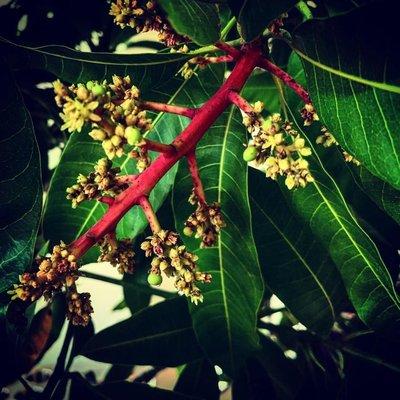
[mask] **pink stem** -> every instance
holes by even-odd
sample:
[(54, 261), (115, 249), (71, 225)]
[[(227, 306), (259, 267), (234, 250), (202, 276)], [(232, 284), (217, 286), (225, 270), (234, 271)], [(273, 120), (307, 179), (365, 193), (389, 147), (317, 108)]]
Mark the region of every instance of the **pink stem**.
[(229, 100), (241, 110), (246, 113), (249, 114), (254, 112), (254, 110), (252, 106), (242, 97), (235, 91), (229, 91), (228, 96)]
[(109, 206), (111, 206), (114, 202), (114, 198), (109, 197), (105, 196), (101, 196), (103, 197), (98, 198), (98, 201), (108, 205)]
[(267, 59), (263, 57), (261, 57), (258, 63), (258, 66), (268, 71), (272, 74), (279, 78), (282, 82), (293, 90), (306, 104), (311, 103), (310, 97), (307, 91), (299, 84), (295, 81), (293, 77), (273, 63)]
[(235, 59), (237, 59), (241, 57), (242, 53), (243, 52), (230, 45), (224, 42), (220, 41), (215, 44), (215, 45), (217, 48), (223, 51), (234, 58)]
[(200, 203), (206, 203), (206, 200), (204, 190), (200, 176), (196, 158), (195, 151), (191, 151), (193, 152), (188, 153), (186, 157), (187, 157), (188, 165), (191, 176), (192, 177), (194, 192)]
[(168, 153), (170, 154), (175, 152), (176, 150), (174, 146), (170, 144), (165, 144), (154, 141), (147, 139), (145, 139), (146, 144), (145, 146), (147, 150), (150, 150), (162, 153)]
[(192, 108), (185, 107), (150, 101), (141, 101), (139, 106), (143, 109), (160, 112), (163, 112), (175, 114), (183, 116), (190, 118), (193, 118), (197, 110)]
[(149, 223), (149, 225), (153, 233), (158, 233), (161, 229), (159, 222), (154, 211), (150, 202), (146, 196), (143, 196), (138, 199), (138, 202), (142, 209)]

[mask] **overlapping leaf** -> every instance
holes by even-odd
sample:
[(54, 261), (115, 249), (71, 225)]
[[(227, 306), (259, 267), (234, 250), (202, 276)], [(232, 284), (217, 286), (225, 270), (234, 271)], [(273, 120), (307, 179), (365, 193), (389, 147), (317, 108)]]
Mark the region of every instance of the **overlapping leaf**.
[(42, 189), (40, 173), (40, 159), (37, 145), (30, 116), (24, 105), (22, 97), (7, 66), (1, 61), (0, 68), (1, 72), (0, 79), (2, 94), (0, 101), (0, 139), (1, 151), (0, 168), (1, 172), (0, 189), (0, 293), (8, 288), (11, 284), (16, 282), (18, 277), (31, 263), (41, 211), (42, 195)]
[(313, 235), (307, 224), (296, 217), (291, 211), (277, 184), (268, 180), (258, 171), (251, 171), (250, 190), (253, 218), (253, 228), (259, 257), (266, 283), (296, 317), (301, 322), (309, 329), (323, 335), (329, 333), (335, 320), (346, 293), (340, 275), (329, 255), (322, 249), (322, 245)]
[[(392, 38), (397, 37), (397, 13), (387, 12), (394, 4), (393, 0), (371, 4), (348, 13), (328, 19), (307, 21), (295, 31), (295, 47), (298, 54), (302, 57), (308, 85), (312, 99), (324, 124), (334, 133), (336, 138), (344, 148), (358, 159), (375, 175), (381, 178), (396, 188), (400, 189), (400, 138), (398, 134), (400, 119), (398, 111), (400, 106), (400, 66), (398, 54), (400, 50), (400, 43)], [(385, 20), (385, 24), (375, 24), (380, 20)], [(376, 29), (369, 29), (374, 25)]]
[(159, 3), (165, 11), (174, 30), (180, 34), (187, 36), (199, 45), (205, 45), (215, 43), (219, 38), (219, 34), (220, 22), (217, 8), (215, 4), (204, 4), (197, 0), (158, 0)]
[[(308, 223), (313, 233), (329, 253), (339, 270), (345, 285), (349, 297), (361, 319), (368, 325), (377, 329), (384, 329), (398, 325), (400, 318), (400, 303), (389, 273), (384, 264), (374, 243), (359, 225), (349, 208), (339, 188), (332, 177), (328, 174), (311, 141), (307, 142), (313, 150), (314, 156), (311, 160), (311, 170), (316, 182), (309, 184), (306, 188), (293, 191), (286, 191), (289, 200), (299, 216)], [(296, 117), (289, 108), (290, 113), (289, 117), (294, 121)], [(302, 133), (302, 127), (296, 123), (296, 129)]]
[[(208, 131), (197, 147), (197, 154), (201, 177), (205, 186), (206, 195), (209, 202), (218, 201), (221, 205), (227, 226), (222, 230), (217, 247), (195, 251), (200, 258), (199, 262), (202, 270), (210, 272), (213, 276), (212, 284), (201, 287), (204, 294), (204, 303), (192, 308), (191, 312), (195, 331), (200, 343), (211, 360), (222, 367), (228, 374), (233, 375), (238, 371), (247, 356), (258, 347), (258, 337), (256, 331), (257, 312), (263, 292), (263, 285), (251, 229), (249, 202), (247, 195), (247, 168), (240, 155), (245, 141), (245, 134), (240, 115), (236, 110), (230, 109), (223, 114)], [(179, 168), (174, 188), (174, 197), (173, 202), (177, 227), (182, 230), (184, 220), (194, 211), (187, 201), (192, 187), (191, 179), (186, 166), (182, 163)], [(194, 105), (204, 97), (209, 97), (213, 89), (220, 85), (223, 71), (219, 70), (218, 76), (212, 75), (213, 69), (207, 76), (203, 76), (201, 85), (202, 89), (197, 92), (199, 99), (193, 98)], [(198, 248), (199, 242), (195, 239), (189, 238), (186, 242), (192, 250)], [(213, 332), (213, 340), (210, 340), (210, 332)]]
[(155, 305), (142, 310), (126, 320), (116, 324), (98, 333), (88, 342), (83, 350), (84, 355), (95, 360), (114, 364), (131, 365), (147, 365), (176, 366), (202, 357), (202, 353), (195, 336), (186, 300), (182, 298), (174, 298)]

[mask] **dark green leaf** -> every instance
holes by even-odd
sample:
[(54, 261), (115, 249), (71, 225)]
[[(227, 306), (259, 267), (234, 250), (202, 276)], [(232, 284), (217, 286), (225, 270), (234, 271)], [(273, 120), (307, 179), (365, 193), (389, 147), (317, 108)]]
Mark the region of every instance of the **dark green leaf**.
[[(396, 188), (400, 189), (400, 138), (397, 133), (400, 122), (398, 110), (400, 106), (400, 65), (398, 56), (400, 49), (399, 41), (393, 39), (397, 34), (397, 14), (387, 11), (394, 2), (387, 1), (372, 4), (343, 15), (323, 20), (313, 20), (305, 22), (295, 32), (295, 51), (302, 57), (308, 85), (313, 102), (323, 123), (330, 130), (341, 145), (375, 175), (383, 179)], [(384, 25), (375, 23), (384, 20)], [(376, 24), (375, 30), (369, 28)]]
[(1, 151), (0, 168), (1, 172), (0, 185), (0, 241), (1, 245), (0, 256), (0, 293), (18, 280), (18, 276), (31, 265), (41, 211), (42, 193), (39, 153), (30, 116), (24, 105), (21, 93), (15, 84), (14, 79), (6, 65), (0, 59), (0, 82), (2, 90), (2, 95), (0, 101), (0, 135)]
[[(258, 348), (258, 336), (256, 330), (256, 316), (263, 292), (263, 285), (251, 228), (249, 203), (247, 195), (247, 167), (240, 155), (247, 137), (239, 113), (232, 108), (222, 115), (209, 130), (198, 146), (196, 152), (201, 176), (205, 189), (208, 202), (220, 201), (227, 227), (222, 230), (217, 247), (197, 250), (201, 270), (210, 272), (213, 277), (212, 283), (201, 287), (204, 294), (204, 303), (191, 308), (191, 312), (195, 331), (200, 343), (211, 361), (221, 366), (226, 373), (232, 375), (239, 371), (247, 355)], [(173, 202), (177, 228), (181, 230), (186, 219), (194, 210), (187, 200), (192, 188), (191, 178), (186, 165), (181, 162), (174, 187)], [(193, 99), (194, 103), (203, 102), (220, 84), (223, 70), (214, 68), (205, 76), (201, 77), (204, 91), (198, 91), (197, 98)], [(192, 250), (198, 248), (199, 242), (195, 239), (189, 238), (185, 241)], [(210, 72), (218, 71), (218, 77)], [(210, 332), (213, 332), (213, 340), (210, 340)]]
[(110, 327), (98, 333), (88, 342), (83, 351), (83, 355), (98, 361), (124, 365), (149, 365), (176, 366), (201, 357), (202, 353), (198, 345), (194, 334), (186, 300), (182, 298), (175, 298), (155, 305), (142, 310), (128, 319)]
[[(359, 224), (350, 210), (335, 180), (328, 174), (311, 141), (307, 139), (314, 155), (310, 160), (310, 167), (316, 182), (309, 184), (306, 188), (290, 191), (283, 189), (298, 215), (308, 223), (314, 235), (329, 252), (331, 257), (339, 269), (350, 299), (354, 306), (360, 318), (368, 325), (374, 328), (385, 328), (396, 325), (400, 320), (400, 304), (389, 273), (385, 266), (375, 245)], [(296, 117), (289, 108), (290, 114), (289, 118), (295, 122), (295, 128), (306, 137), (301, 126), (295, 121)]]
[(297, 1), (293, 0), (228, 0), (228, 3), (240, 26), (241, 35), (246, 41), (250, 41), (261, 35), (270, 22), (278, 17), (296, 4)]
[(201, 3), (197, 0), (158, 0), (158, 2), (167, 14), (168, 19), (175, 31), (182, 35), (188, 36), (191, 39), (200, 46), (216, 43), (219, 39), (220, 35), (220, 24), (217, 7), (213, 4), (207, 4)]
[(268, 182), (264, 176), (256, 171), (251, 171), (250, 192), (253, 215), (253, 230), (255, 237), (260, 261), (267, 286), (282, 300), (295, 317), (309, 329), (323, 335), (328, 334), (331, 329), (344, 298), (346, 298), (346, 292), (336, 267), (327, 253), (322, 250), (322, 246), (305, 223), (292, 214), (288, 205), (278, 186), (273, 182)]
[(213, 366), (208, 360), (202, 359), (188, 364), (181, 373), (174, 389), (176, 391), (183, 394), (201, 398), (207, 400), (219, 400), (220, 392), (218, 386), (218, 377)]
[(358, 176), (361, 185), (367, 195), (383, 210), (389, 215), (400, 225), (400, 192), (390, 185), (371, 174), (367, 169), (362, 167), (355, 169), (354, 173)]

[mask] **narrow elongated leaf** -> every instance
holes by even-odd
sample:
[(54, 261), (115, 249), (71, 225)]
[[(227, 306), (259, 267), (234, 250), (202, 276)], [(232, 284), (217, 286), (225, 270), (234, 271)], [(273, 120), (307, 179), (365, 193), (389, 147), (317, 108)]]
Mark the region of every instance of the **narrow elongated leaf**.
[[(198, 146), (196, 152), (199, 166), (208, 202), (218, 201), (221, 205), (227, 226), (222, 231), (216, 247), (196, 251), (201, 269), (214, 275), (212, 283), (201, 288), (204, 294), (204, 303), (191, 308), (191, 312), (195, 331), (200, 343), (211, 360), (222, 367), (226, 373), (233, 375), (239, 370), (245, 359), (250, 353), (258, 348), (258, 338), (256, 330), (257, 312), (263, 293), (263, 285), (251, 228), (249, 203), (247, 195), (247, 167), (240, 155), (245, 141), (245, 131), (241, 122), (239, 113), (232, 108), (223, 114), (209, 130)], [(177, 228), (181, 230), (185, 220), (194, 210), (187, 200), (193, 186), (186, 165), (180, 164), (174, 188), (173, 204)], [(209, 86), (198, 92), (198, 99), (202, 101), (201, 96), (209, 97), (211, 89), (220, 85), (221, 69), (212, 69), (219, 72), (219, 76), (215, 76), (211, 73), (202, 79)], [(188, 238), (185, 243), (193, 250), (199, 247), (199, 243), (196, 239)], [(213, 332), (213, 340), (210, 340), (210, 332)], [(196, 98), (192, 100), (197, 104)]]
[(158, 0), (158, 2), (167, 14), (168, 19), (175, 31), (182, 35), (188, 36), (191, 39), (197, 44), (202, 45), (212, 44), (219, 40), (220, 35), (220, 22), (217, 8), (215, 4), (206, 4), (202, 3), (197, 0)]
[(174, 388), (174, 391), (187, 395), (198, 397), (207, 400), (218, 400), (220, 396), (220, 392), (218, 386), (218, 377), (212, 364), (208, 360), (205, 359), (196, 361), (185, 366), (184, 370), (182, 371)]
[(42, 192), (40, 173), (40, 161), (37, 143), (34, 134), (31, 118), (24, 105), (22, 97), (7, 66), (1, 60), (0, 65), (0, 81), (2, 89), (2, 95), (0, 101), (0, 142), (1, 148), (0, 169), (1, 173), (0, 184), (0, 293), (8, 288), (11, 284), (16, 282), (18, 277), (31, 264), (41, 212)]
[(246, 41), (250, 41), (261, 35), (270, 22), (276, 18), (296, 4), (296, 1), (292, 0), (227, 0), (230, 7), (233, 13), (237, 18), (238, 22), (240, 25), (240, 30), (241, 34)]
[[(308, 85), (313, 102), (323, 123), (332, 131), (340, 144), (374, 174), (398, 189), (400, 188), (400, 138), (398, 134), (400, 119), (398, 111), (400, 106), (400, 66), (399, 59), (400, 43), (392, 38), (397, 37), (397, 14), (386, 11), (395, 3), (392, 1), (384, 1), (365, 6), (349, 13), (328, 19), (307, 21), (295, 31), (295, 49), (302, 58)], [(369, 28), (379, 20), (385, 20), (385, 24), (377, 24), (375, 30)]]
[(346, 297), (346, 292), (339, 273), (329, 254), (322, 250), (322, 246), (305, 223), (292, 214), (289, 206), (277, 185), (273, 182), (268, 182), (264, 176), (257, 171), (251, 171), (250, 176), (250, 190), (253, 218), (253, 228), (259, 257), (266, 283), (296, 317), (301, 322), (309, 329), (323, 335), (328, 334), (331, 329), (341, 305)]
[(400, 192), (390, 185), (371, 174), (367, 169), (362, 167), (355, 170), (355, 173), (358, 177), (361, 185), (367, 195), (383, 210), (389, 215), (400, 225)]
[[(374, 243), (360, 226), (348, 207), (344, 198), (333, 178), (328, 174), (315, 150), (312, 142), (308, 140), (308, 145), (312, 148), (314, 156), (311, 160), (310, 167), (316, 182), (309, 184), (306, 188), (288, 192), (282, 184), (283, 189), (298, 215), (309, 224), (312, 232), (329, 252), (331, 257), (337, 266), (344, 282), (349, 297), (361, 319), (368, 325), (376, 329), (393, 327), (400, 322), (400, 304), (389, 273), (386, 268)], [(296, 117), (289, 108), (291, 120), (295, 121)], [(296, 129), (302, 133), (302, 127), (295, 122)]]
[(198, 345), (193, 329), (186, 300), (182, 298), (175, 298), (155, 305), (142, 310), (126, 320), (112, 326), (98, 333), (88, 342), (83, 350), (83, 355), (95, 360), (114, 364), (129, 365), (147, 365), (176, 366), (202, 357), (202, 352)]
[(178, 53), (124, 54), (80, 52), (63, 46), (45, 46), (36, 48), (19, 45), (0, 38), (0, 47), (5, 53), (13, 69), (21, 70), (32, 69), (42, 69), (50, 72), (62, 80), (69, 82), (85, 82), (92, 79), (102, 80), (111, 78), (113, 74), (122, 75), (130, 75), (134, 84), (138, 86), (144, 93), (150, 90), (161, 88), (167, 80), (171, 79), (179, 68), (179, 64), (185, 62), (190, 56)]

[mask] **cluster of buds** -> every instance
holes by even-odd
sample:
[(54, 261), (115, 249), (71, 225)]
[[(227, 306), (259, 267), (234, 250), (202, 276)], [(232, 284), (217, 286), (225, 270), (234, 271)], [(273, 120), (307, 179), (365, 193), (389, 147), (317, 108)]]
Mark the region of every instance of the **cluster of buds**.
[(185, 62), (178, 72), (182, 77), (186, 80), (190, 79), (195, 73), (196, 75), (195, 68), (193, 67), (197, 66), (201, 69), (207, 68), (205, 67), (210, 64), (209, 58), (201, 56), (197, 56), (197, 57), (192, 58)]
[(64, 122), (62, 130), (66, 129), (70, 132), (76, 131), (80, 132), (85, 123), (90, 123), (92, 128), (89, 134), (94, 140), (102, 141), (102, 146), (108, 158), (121, 157), (124, 153), (124, 145), (139, 146), (144, 144), (142, 134), (151, 129), (151, 120), (147, 118), (146, 111), (141, 108), (139, 88), (132, 84), (129, 76), (121, 77), (114, 75), (111, 83), (90, 81), (85, 84), (72, 85), (67, 87), (58, 80), (53, 84), (55, 93), (56, 104), (64, 110), (60, 115)]
[(141, 245), (141, 249), (145, 251), (146, 257), (153, 257), (149, 276), (149, 283), (159, 285), (162, 281), (161, 273), (163, 273), (168, 277), (175, 277), (175, 286), (179, 293), (190, 298), (192, 302), (196, 304), (203, 299), (202, 293), (197, 286), (198, 282), (211, 283), (211, 275), (197, 270), (196, 262), (199, 257), (187, 251), (185, 246), (179, 244), (179, 237), (177, 233), (166, 230), (160, 230), (146, 239)]
[(314, 107), (311, 103), (307, 103), (301, 111), (301, 115), (304, 121), (304, 126), (309, 126), (315, 121), (319, 121), (319, 118)]
[[(38, 268), (37, 272), (26, 272), (19, 277), (20, 283), (15, 285), (13, 290), (7, 292), (12, 295), (12, 299), (19, 299), (23, 301), (29, 301), (33, 302), (43, 296), (47, 300), (51, 299), (55, 294), (61, 292), (64, 288), (69, 293), (75, 293), (80, 296), (76, 291), (75, 286), (75, 282), (78, 278), (78, 266), (75, 255), (71, 254), (65, 244), (63, 242), (53, 247), (53, 252), (45, 257), (41, 258), (37, 260)], [(84, 321), (77, 317), (75, 311), (81, 316), (86, 315), (89, 308), (91, 309), (89, 296), (85, 293), (85, 305), (84, 310), (79, 311), (77, 305), (68, 310), (67, 316), (73, 323), (86, 325), (88, 321)], [(92, 312), (91, 310), (88, 315)]]
[(106, 158), (98, 160), (98, 161), (94, 168), (94, 172), (92, 172), (87, 176), (80, 174), (77, 179), (77, 183), (66, 189), (68, 199), (72, 201), (72, 207), (75, 208), (82, 202), (86, 200), (97, 199), (104, 196), (110, 197), (114, 197), (126, 189), (128, 185), (120, 181), (117, 176), (121, 169), (117, 167), (112, 168), (112, 162)]
[(201, 243), (200, 247), (211, 247), (216, 243), (220, 231), (225, 225), (222, 214), (220, 204), (215, 202), (209, 205), (207, 203), (199, 201), (193, 190), (193, 192), (189, 198), (189, 202), (193, 205), (197, 205), (196, 210), (189, 217), (185, 223), (184, 234), (191, 237), (194, 234), (196, 238), (201, 238)]
[(133, 251), (133, 247), (132, 240), (128, 239), (121, 240), (117, 240), (114, 235), (106, 235), (100, 243), (100, 251), (101, 253), (98, 259), (99, 262), (103, 261), (110, 262), (112, 266), (116, 267), (119, 273), (123, 274), (124, 273), (132, 274), (134, 270), (135, 264), (135, 252)]
[(142, 147), (138, 146), (137, 149), (131, 151), (130, 153), (130, 157), (136, 160), (136, 167), (139, 172), (143, 172), (151, 163), (151, 159), (146, 148), (147, 147)]
[(281, 32), (281, 30), (284, 25), (285, 20), (288, 16), (288, 14), (287, 13), (283, 13), (276, 19), (271, 22), (268, 26), (268, 30), (271, 34), (275, 35), (279, 35)]
[[(319, 135), (316, 139), (316, 143), (321, 145), (325, 147), (325, 148), (330, 147), (333, 145), (339, 145), (334, 136), (330, 133), (326, 127), (322, 127), (321, 130), (321, 135)], [(352, 163), (358, 166), (361, 164), (355, 157), (351, 155), (347, 152), (343, 150), (342, 151), (343, 155), (346, 162)]]
[(75, 290), (68, 291), (67, 300), (67, 310), (66, 315), (68, 319), (74, 325), (86, 326), (90, 321), (91, 315), (93, 311), (90, 298), (90, 294), (86, 292), (84, 293), (79, 293)]
[(128, 26), (135, 29), (137, 33), (152, 31), (157, 31), (159, 38), (167, 47), (173, 47), (187, 41), (187, 38), (180, 35), (175, 32), (168, 21), (164, 12), (154, 0), (117, 0), (111, 4), (110, 15), (114, 17), (114, 22), (122, 28), (124, 28)]
[(300, 187), (304, 187), (310, 182), (314, 181), (309, 169), (309, 164), (303, 157), (311, 155), (311, 149), (305, 145), (305, 141), (293, 127), (289, 122), (283, 122), (280, 114), (274, 114), (263, 120), (261, 113), (263, 107), (262, 103), (258, 102), (254, 106), (254, 112), (251, 114), (245, 114), (243, 120), (244, 125), (246, 126), (252, 137), (251, 141), (243, 153), (244, 160), (248, 162), (255, 161), (256, 166), (261, 166), (265, 171), (267, 176), (276, 181), (279, 176), (285, 176), (285, 184), (290, 189)]

